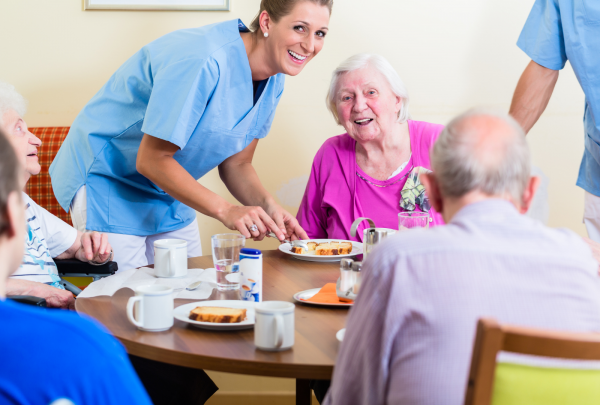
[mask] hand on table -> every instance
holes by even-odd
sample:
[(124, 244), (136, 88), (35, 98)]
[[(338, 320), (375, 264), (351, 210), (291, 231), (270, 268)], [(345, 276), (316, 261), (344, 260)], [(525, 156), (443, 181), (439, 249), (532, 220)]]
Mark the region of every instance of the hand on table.
[(75, 258), (86, 263), (92, 261), (96, 263), (103, 263), (110, 259), (112, 250), (111, 246), (108, 241), (108, 235), (94, 231), (90, 232), (87, 231), (81, 234), (81, 243), (79, 248), (75, 254)]

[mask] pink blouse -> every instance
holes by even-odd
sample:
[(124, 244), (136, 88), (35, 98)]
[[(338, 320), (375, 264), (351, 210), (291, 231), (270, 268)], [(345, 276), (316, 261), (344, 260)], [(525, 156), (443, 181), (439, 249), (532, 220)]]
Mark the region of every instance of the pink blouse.
[[(351, 225), (356, 218), (367, 217), (373, 219), (377, 227), (398, 229), (398, 213), (403, 211), (400, 207), (401, 191), (411, 170), (415, 167), (431, 168), (429, 153), (443, 126), (437, 124), (408, 120), (412, 155), (406, 167), (397, 175), (390, 179), (383, 181), (372, 178), (362, 171), (356, 163), (356, 142), (347, 133), (329, 138), (318, 151), (314, 159), (308, 184), (296, 218), (311, 238), (330, 238), (362, 241), (362, 232), (369, 224), (365, 221), (359, 226), (356, 238), (350, 236)], [(441, 215), (432, 209), (429, 211), (432, 219), (430, 226), (440, 225), (444, 223)]]

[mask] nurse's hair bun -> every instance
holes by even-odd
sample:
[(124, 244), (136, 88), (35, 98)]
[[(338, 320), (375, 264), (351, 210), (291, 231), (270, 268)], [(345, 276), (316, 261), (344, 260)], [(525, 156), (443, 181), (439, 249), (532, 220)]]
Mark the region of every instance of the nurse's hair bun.
[(272, 20), (276, 23), (283, 17), (291, 13), (291, 12), (298, 2), (309, 1), (321, 6), (327, 7), (331, 15), (333, 4), (333, 0), (261, 0), (260, 8), (258, 13), (250, 25), (250, 29), (254, 32), (259, 32), (260, 26), (260, 16), (263, 11), (267, 12)]

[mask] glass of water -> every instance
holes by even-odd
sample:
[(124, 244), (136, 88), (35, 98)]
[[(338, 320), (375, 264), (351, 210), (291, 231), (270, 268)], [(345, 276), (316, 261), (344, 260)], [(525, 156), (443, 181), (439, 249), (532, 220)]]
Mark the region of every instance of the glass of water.
[(401, 212), (398, 214), (399, 222), (399, 230), (401, 231), (413, 228), (429, 228), (429, 212), (411, 211), (407, 211), (405, 212)]
[(214, 265), (217, 271), (217, 287), (219, 291), (232, 290), (238, 290), (240, 286), (240, 275), (239, 271), (240, 251), (245, 245), (246, 238), (240, 234), (218, 234), (211, 237), (213, 259)]

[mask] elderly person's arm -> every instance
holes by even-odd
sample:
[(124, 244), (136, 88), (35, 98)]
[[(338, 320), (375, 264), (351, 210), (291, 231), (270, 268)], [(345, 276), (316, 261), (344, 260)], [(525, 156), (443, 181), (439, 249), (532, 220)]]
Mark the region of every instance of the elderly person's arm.
[(526, 133), (532, 128), (546, 108), (552, 94), (559, 75), (559, 71), (546, 68), (533, 61), (531, 61), (524, 71), (518, 83), (514, 93), (509, 113), (522, 126)]
[(46, 299), (47, 306), (53, 308), (74, 309), (74, 297), (71, 292), (47, 285), (39, 282), (9, 278), (6, 283), (6, 295), (25, 295), (34, 296)]

